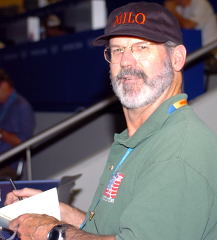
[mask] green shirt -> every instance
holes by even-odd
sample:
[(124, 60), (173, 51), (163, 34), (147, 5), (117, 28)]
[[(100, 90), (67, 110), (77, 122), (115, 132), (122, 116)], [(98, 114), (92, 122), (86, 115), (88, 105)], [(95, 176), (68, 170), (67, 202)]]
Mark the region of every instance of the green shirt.
[[(217, 138), (194, 113), (189, 105), (184, 106), (169, 114), (168, 111), (169, 107), (179, 100), (187, 97), (184, 93), (171, 98), (164, 102), (136, 132), (131, 138), (126, 130), (120, 134), (116, 134), (113, 145), (96, 193), (89, 210), (95, 212), (93, 219), (89, 220), (89, 214), (84, 230), (96, 234), (104, 234), (115, 235), (117, 240), (200, 240), (204, 239), (209, 240), (217, 239), (217, 144)], [(118, 170), (109, 186), (109, 181), (112, 177), (112, 173), (125, 154), (129, 147), (133, 149)]]

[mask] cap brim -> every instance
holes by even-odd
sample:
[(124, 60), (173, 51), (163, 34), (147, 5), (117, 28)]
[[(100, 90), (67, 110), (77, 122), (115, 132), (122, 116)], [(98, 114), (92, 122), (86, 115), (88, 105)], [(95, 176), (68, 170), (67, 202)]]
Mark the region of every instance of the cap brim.
[(124, 36), (135, 37), (144, 39), (160, 43), (163, 43), (167, 41), (167, 39), (165, 39), (161, 36), (157, 36), (153, 37), (153, 36), (154, 35), (150, 36), (147, 34), (142, 35), (137, 33), (132, 33), (132, 31), (129, 35), (129, 33), (125, 33), (121, 32), (122, 33), (114, 32), (116, 33), (106, 34), (102, 35), (98, 37), (93, 41), (93, 45), (95, 46), (99, 46), (108, 45), (109, 39), (113, 37)]

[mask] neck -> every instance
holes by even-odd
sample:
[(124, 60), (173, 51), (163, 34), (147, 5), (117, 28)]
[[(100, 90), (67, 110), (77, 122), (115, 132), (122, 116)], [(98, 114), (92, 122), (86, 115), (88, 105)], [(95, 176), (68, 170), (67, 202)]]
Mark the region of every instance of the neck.
[(134, 109), (128, 109), (124, 107), (123, 108), (124, 113), (127, 125), (128, 133), (129, 137), (133, 135), (142, 124), (151, 116), (162, 103), (171, 97), (181, 93), (181, 89), (182, 79), (181, 73), (176, 74), (176, 75), (172, 84), (155, 102), (146, 106)]

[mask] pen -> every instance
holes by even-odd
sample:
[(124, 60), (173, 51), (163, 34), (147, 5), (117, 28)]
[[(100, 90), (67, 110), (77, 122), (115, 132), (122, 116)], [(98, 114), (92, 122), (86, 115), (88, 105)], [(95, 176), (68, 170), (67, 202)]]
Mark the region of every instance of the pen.
[[(14, 190), (17, 190), (16, 186), (12, 179), (10, 177), (9, 180)], [(19, 201), (20, 200), (23, 200), (23, 198), (18, 196)]]

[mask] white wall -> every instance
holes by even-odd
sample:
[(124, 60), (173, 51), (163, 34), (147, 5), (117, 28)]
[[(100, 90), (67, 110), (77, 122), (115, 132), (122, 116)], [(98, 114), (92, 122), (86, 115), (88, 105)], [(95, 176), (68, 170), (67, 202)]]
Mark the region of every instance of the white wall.
[(105, 165), (109, 152), (109, 147), (106, 148), (94, 156), (91, 157), (82, 161), (78, 164), (64, 171), (62, 171), (57, 174), (52, 176), (51, 178), (54, 179), (59, 179), (63, 176), (75, 175), (81, 173), (82, 173), (82, 175), (76, 182), (76, 184), (74, 188), (76, 190), (80, 190), (79, 194), (76, 196), (73, 202), (73, 205), (85, 211), (87, 211), (95, 192), (98, 185), (99, 179), (101, 175)]
[(202, 95), (194, 100), (190, 103), (192, 107), (194, 110), (198, 115), (211, 129), (217, 133), (217, 106), (216, 108), (217, 100), (217, 74), (210, 79), (210, 83), (208, 92)]

